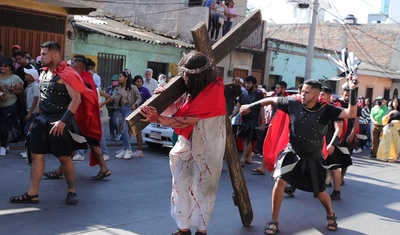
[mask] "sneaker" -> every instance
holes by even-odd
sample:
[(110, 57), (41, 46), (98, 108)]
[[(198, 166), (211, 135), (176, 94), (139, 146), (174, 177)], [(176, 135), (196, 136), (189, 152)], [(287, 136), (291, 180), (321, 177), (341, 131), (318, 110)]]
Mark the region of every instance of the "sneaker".
[(7, 153), (10, 152), (10, 147), (8, 145), (5, 149)]
[(122, 135), (121, 134), (117, 134), (115, 138), (114, 137), (114, 141), (118, 142), (119, 141), (121, 140)]
[(137, 150), (131, 155), (134, 157), (142, 157), (143, 155), (143, 151), (141, 150)]
[(131, 150), (126, 150), (124, 154), (123, 159), (132, 159), (130, 158), (134, 155), (133, 154)]
[(353, 149), (353, 154), (356, 154), (357, 152), (357, 150), (355, 149)]
[(362, 149), (360, 148), (358, 149), (357, 149), (356, 153), (361, 153), (362, 151)]
[(108, 161), (109, 159), (109, 155), (103, 155), (103, 157), (104, 161)]
[(26, 150), (25, 152), (20, 153), (20, 155), (22, 158), (26, 158), (27, 156)]
[(6, 147), (5, 149), (2, 145), (0, 148), (0, 156), (5, 156), (6, 154)]
[(115, 156), (117, 158), (123, 158), (125, 154), (125, 151), (123, 150), (119, 151)]
[(74, 161), (83, 161), (84, 160), (84, 156), (80, 154), (77, 153), (72, 159)]
[(330, 197), (332, 201), (337, 201), (341, 200), (340, 191), (339, 193), (337, 192), (332, 192), (332, 195), (331, 193)]

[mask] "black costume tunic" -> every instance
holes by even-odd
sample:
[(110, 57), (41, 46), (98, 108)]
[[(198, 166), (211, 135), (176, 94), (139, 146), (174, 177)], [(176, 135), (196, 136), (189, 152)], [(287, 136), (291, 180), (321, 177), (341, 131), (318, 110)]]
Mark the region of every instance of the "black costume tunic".
[(338, 118), (342, 110), (331, 105), (318, 103), (313, 109), (306, 109), (299, 101), (292, 97), (283, 97), (278, 99), (278, 108), (290, 115), (290, 141), (285, 150), (280, 154), (277, 166), (274, 173), (274, 177), (280, 177), (289, 183), (294, 187), (309, 192), (314, 192), (314, 197), (317, 197), (319, 192), (325, 191), (325, 182), (327, 170), (322, 166), (326, 165), (323, 156), (322, 149), (324, 144), (324, 140), (327, 130), (327, 126), (330, 120)]
[(63, 115), (66, 111), (71, 101), (71, 99), (65, 85), (56, 82), (61, 78), (57, 75), (55, 77), (47, 76), (47, 72), (43, 72), (40, 77), (40, 100), (39, 105), (40, 113), (34, 120), (32, 124), (30, 143), (29, 144), (30, 152), (41, 154), (51, 153), (58, 157), (59, 156), (70, 156), (74, 150), (87, 148), (86, 142), (79, 143), (73, 138), (71, 133), (77, 134), (73, 136), (81, 135), (74, 116), (67, 122), (63, 131), (62, 136), (58, 137), (48, 134), (53, 126), (51, 123), (60, 120)]
[[(334, 152), (328, 156), (325, 160), (327, 165), (331, 167), (328, 169), (336, 169), (341, 168), (342, 164), (342, 159), (344, 154), (337, 148), (340, 146), (338, 142), (336, 147), (335, 145)], [(328, 125), (328, 130), (326, 136), (326, 145), (328, 145), (331, 141), (334, 135), (335, 131), (335, 127), (334, 123), (337, 122), (342, 122), (343, 124), (343, 119), (338, 118), (330, 121)], [(346, 130), (341, 130), (344, 131)]]

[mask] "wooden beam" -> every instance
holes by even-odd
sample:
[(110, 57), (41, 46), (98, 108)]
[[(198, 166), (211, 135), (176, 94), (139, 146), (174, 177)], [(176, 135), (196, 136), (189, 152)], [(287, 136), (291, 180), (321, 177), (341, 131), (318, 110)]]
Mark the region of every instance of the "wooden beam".
[[(212, 46), (212, 50), (215, 56), (214, 63), (217, 64), (231, 52), (236, 46), (250, 35), (261, 23), (261, 14), (260, 10), (256, 10), (237, 25), (216, 43)], [(186, 92), (186, 87), (183, 79), (178, 76), (176, 76), (169, 81), (165, 88), (169, 91), (154, 95), (143, 104), (153, 106), (157, 109), (158, 113), (162, 113), (166, 109), (183, 94)], [(139, 121), (144, 117), (139, 113), (140, 109), (139, 107), (125, 119), (132, 134), (135, 136), (150, 123)], [(200, 30), (201, 23), (194, 27), (195, 31)], [(196, 47), (198, 51), (203, 46), (207, 46), (201, 43), (200, 47)], [(200, 35), (200, 33), (195, 32), (191, 34)], [(212, 53), (205, 50), (208, 53)], [(196, 44), (196, 39), (194, 39)]]

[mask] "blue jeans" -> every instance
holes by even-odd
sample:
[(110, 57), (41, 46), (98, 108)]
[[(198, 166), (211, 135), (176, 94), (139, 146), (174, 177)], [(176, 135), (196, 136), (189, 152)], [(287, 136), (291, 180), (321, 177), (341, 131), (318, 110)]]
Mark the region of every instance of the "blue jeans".
[[(100, 142), (100, 147), (102, 151), (102, 154), (105, 155), (109, 155), (108, 150), (106, 143), (106, 140), (104, 136), (104, 131), (103, 124), (101, 121), (102, 135)], [(103, 116), (101, 112), (100, 114), (101, 118)]]
[(130, 107), (130, 105), (125, 105), (127, 106), (120, 107), (119, 106), (114, 114), (114, 115), (118, 115), (115, 117), (118, 117), (119, 113), (122, 117), (122, 120), (120, 120), (120, 125), (123, 130), (124, 131), (121, 131), (122, 136), (123, 148), (125, 150), (131, 150), (130, 136), (128, 130), (129, 127), (128, 126), (125, 121), (125, 119), (128, 115), (132, 113), (133, 111)]
[(233, 22), (228, 21), (224, 21), (223, 29), (222, 32), (222, 36), (223, 36), (229, 32), (232, 26), (232, 24)]
[(109, 128), (110, 136), (111, 138), (115, 138), (115, 136), (121, 134), (119, 130), (117, 121), (116, 120), (118, 115), (116, 115), (117, 112), (112, 108), (113, 109), (108, 109), (109, 123)]

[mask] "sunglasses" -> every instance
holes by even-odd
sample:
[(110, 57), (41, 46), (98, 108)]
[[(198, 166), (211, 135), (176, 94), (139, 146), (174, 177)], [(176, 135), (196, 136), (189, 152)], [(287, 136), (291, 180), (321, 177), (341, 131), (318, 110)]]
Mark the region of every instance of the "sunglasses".
[(0, 67), (9, 67), (9, 65), (7, 64), (0, 64)]

